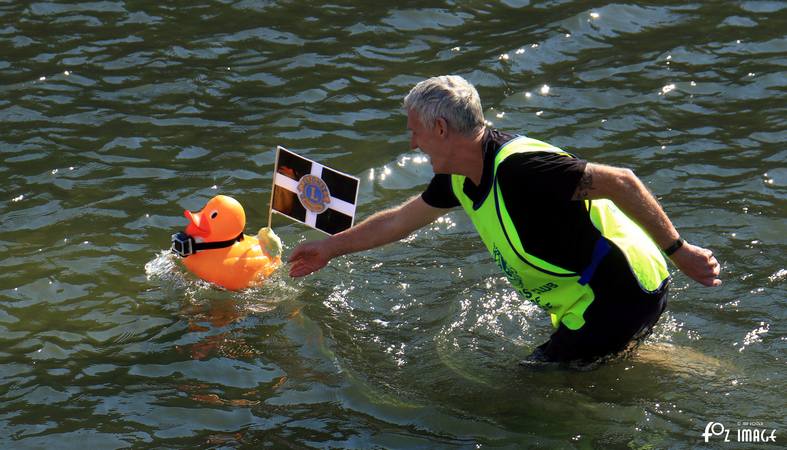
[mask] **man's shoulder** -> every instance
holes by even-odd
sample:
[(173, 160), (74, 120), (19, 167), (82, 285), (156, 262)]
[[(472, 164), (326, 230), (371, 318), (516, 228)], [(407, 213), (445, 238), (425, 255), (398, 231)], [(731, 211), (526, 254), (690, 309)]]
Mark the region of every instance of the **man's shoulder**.
[(433, 207), (440, 208), (451, 208), (459, 205), (459, 202), (453, 192), (451, 175), (445, 174), (435, 174), (426, 189), (421, 195), (424, 202)]
[(545, 150), (543, 151), (525, 151), (515, 152), (507, 156), (504, 160), (500, 162), (500, 169), (506, 167), (510, 169), (520, 168), (543, 169), (548, 169), (558, 167), (583, 167), (588, 163), (584, 159), (570, 155)]
[(561, 154), (547, 151), (542, 152), (518, 152), (510, 155), (499, 164), (497, 178), (502, 190), (510, 193), (515, 192), (519, 195), (524, 195), (529, 197), (531, 201), (539, 201), (570, 200), (578, 182), (585, 169), (586, 161)]
[(504, 158), (498, 166), (498, 170), (505, 173), (523, 171), (543, 169), (556, 164), (573, 164), (565, 156), (546, 151), (523, 151), (513, 153)]

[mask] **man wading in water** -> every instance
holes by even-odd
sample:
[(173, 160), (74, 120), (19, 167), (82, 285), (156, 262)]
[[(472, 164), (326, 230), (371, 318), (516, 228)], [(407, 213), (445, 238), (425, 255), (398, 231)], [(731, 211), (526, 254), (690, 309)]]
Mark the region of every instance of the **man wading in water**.
[(550, 313), (556, 332), (527, 359), (531, 361), (587, 363), (618, 352), (647, 335), (665, 309), (669, 279), (665, 255), (687, 276), (707, 286), (720, 286), (720, 266), (710, 251), (683, 241), (660, 205), (631, 170), (589, 163), (546, 143), (486, 128), (477, 90), (460, 76), (439, 76), (419, 82), (404, 99), (412, 146), (428, 154), (435, 174), (425, 192), (392, 209), (376, 213), (357, 226), (323, 240), (304, 243), (295, 248), (290, 258), (290, 276), (301, 277), (320, 269), (337, 256), (377, 247), (403, 238), (460, 205), (466, 211), (500, 269), (523, 298), (534, 302)]

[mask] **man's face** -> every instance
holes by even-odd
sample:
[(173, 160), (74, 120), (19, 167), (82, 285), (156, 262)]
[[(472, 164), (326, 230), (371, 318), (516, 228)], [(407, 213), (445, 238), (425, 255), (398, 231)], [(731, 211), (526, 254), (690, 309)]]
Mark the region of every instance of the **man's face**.
[(410, 143), (411, 149), (419, 149), (425, 153), (429, 157), (435, 173), (444, 173), (437, 170), (446, 170), (442, 168), (444, 158), (441, 157), (442, 143), (439, 127), (435, 126), (431, 129), (427, 128), (421, 123), (420, 119), (415, 111), (409, 110), (407, 114), (407, 127), (411, 134), (411, 141)]

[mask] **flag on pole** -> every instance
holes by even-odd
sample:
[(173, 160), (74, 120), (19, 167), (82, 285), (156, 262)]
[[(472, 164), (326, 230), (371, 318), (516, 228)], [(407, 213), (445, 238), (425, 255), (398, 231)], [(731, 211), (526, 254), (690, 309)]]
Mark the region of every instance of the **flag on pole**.
[(336, 234), (353, 226), (360, 179), (337, 171), (296, 154), (278, 145), (269, 218), (272, 211), (329, 234)]

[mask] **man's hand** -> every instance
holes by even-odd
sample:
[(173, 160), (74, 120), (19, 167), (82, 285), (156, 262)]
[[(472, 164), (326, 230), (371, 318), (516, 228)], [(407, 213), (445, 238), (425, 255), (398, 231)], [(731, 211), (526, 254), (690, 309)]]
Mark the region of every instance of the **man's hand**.
[(288, 261), (291, 265), (289, 273), (290, 277), (302, 277), (324, 268), (333, 256), (328, 249), (327, 240), (306, 242), (299, 245), (294, 249)]
[(720, 266), (717, 260), (713, 255), (712, 251), (696, 246), (690, 244), (686, 243), (669, 257), (677, 267), (685, 274), (694, 280), (706, 286), (719, 286), (723, 283), (718, 277), (720, 273)]

